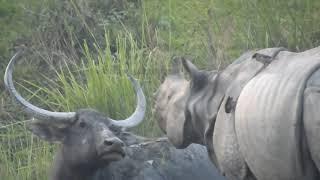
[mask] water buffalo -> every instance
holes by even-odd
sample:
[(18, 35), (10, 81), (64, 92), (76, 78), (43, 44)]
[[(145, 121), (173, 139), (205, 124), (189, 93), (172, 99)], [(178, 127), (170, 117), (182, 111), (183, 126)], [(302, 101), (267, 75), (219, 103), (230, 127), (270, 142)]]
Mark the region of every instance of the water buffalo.
[(188, 60), (182, 59), (182, 63), (191, 80), (185, 79), (183, 73), (178, 70), (179, 62), (174, 68), (174, 73), (170, 74), (160, 86), (156, 95), (155, 110), (159, 117), (158, 122), (161, 128), (165, 132), (172, 143), (178, 148), (184, 148), (193, 143), (206, 145), (211, 161), (216, 165), (220, 172), (229, 179), (292, 180), (306, 179), (311, 180), (320, 179), (320, 130), (319, 110), (320, 104), (320, 47), (298, 53), (290, 52), (282, 48), (270, 48), (245, 53), (223, 70), (209, 71), (200, 70)]
[(146, 102), (145, 97), (141, 88), (136, 80), (130, 76), (129, 77), (135, 89), (137, 96), (137, 106), (135, 112), (128, 118), (124, 120), (115, 120), (104, 116), (100, 113), (91, 109), (82, 109), (75, 112), (54, 112), (42, 109), (31, 104), (22, 97), (16, 90), (13, 83), (12, 75), (14, 64), (21, 55), (22, 57), (22, 51), (19, 51), (10, 61), (6, 69), (4, 79), (5, 86), (10, 94), (24, 110), (32, 116), (37, 119), (29, 123), (28, 127), (34, 134), (43, 139), (50, 142), (60, 142), (62, 145), (55, 157), (55, 163), (51, 177), (52, 180), (85, 180), (91, 177), (97, 169), (107, 165), (111, 162), (120, 160), (124, 158), (125, 152), (123, 148), (124, 142), (115, 135), (120, 132), (123, 127), (128, 128), (133, 127), (141, 123), (144, 117), (146, 106)]

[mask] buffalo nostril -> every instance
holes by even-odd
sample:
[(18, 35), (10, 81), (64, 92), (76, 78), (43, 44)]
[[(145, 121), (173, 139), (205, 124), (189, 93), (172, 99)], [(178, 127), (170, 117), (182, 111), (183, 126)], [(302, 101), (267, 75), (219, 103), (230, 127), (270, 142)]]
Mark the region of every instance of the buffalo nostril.
[(114, 142), (106, 140), (104, 141), (104, 145), (108, 146), (112, 146), (114, 143)]
[(123, 140), (122, 142), (120, 139), (116, 138), (106, 138), (105, 140), (104, 138), (103, 145), (106, 146), (120, 146), (120, 147), (124, 146)]
[(126, 145), (123, 143), (125, 142), (120, 141), (119, 140), (119, 145), (122, 146)]

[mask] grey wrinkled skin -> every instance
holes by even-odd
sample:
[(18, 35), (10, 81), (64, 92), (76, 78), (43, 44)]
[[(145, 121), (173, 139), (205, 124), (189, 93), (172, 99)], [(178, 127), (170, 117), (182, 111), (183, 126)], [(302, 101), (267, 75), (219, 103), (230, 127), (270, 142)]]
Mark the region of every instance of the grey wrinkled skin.
[[(182, 148), (186, 147), (192, 143), (206, 145), (211, 159), (222, 175), (224, 175), (229, 179), (243, 179), (245, 178), (254, 179), (239, 151), (234, 131), (233, 120), (227, 121), (222, 118), (217, 118), (219, 110), (222, 105), (225, 98), (225, 94), (232, 80), (229, 72), (223, 74), (216, 71), (206, 71), (198, 70), (193, 64), (188, 61), (184, 61), (185, 68), (191, 77), (191, 81), (188, 81), (182, 76), (179, 76), (179, 81), (174, 74), (169, 75), (161, 85), (158, 91), (156, 99), (155, 110), (162, 121), (172, 125), (164, 128), (160, 126), (167, 135), (171, 142), (178, 148)], [(172, 82), (176, 83), (186, 81), (187, 87), (181, 88), (173, 89)], [(237, 60), (234, 64), (242, 64), (243, 59), (250, 57), (251, 53), (247, 53)], [(181, 119), (174, 118), (177, 114), (181, 114)], [(170, 130), (176, 134), (169, 134)], [(214, 134), (214, 132), (220, 132), (219, 134)], [(176, 105), (173, 108), (172, 104)], [(212, 141), (215, 137), (215, 142)]]
[[(311, 180), (319, 179), (320, 160), (319, 131), (320, 81), (320, 47), (298, 53), (288, 52), (283, 48), (271, 48), (247, 52), (223, 70), (219, 71), (206, 71), (200, 70), (188, 60), (181, 59), (183, 64), (191, 79), (189, 80), (176, 71), (168, 76), (160, 86), (156, 96), (155, 109), (161, 129), (166, 133), (170, 141), (176, 148), (184, 148), (193, 143), (201, 144), (206, 146), (211, 160), (219, 170), (220, 173), (230, 179), (238, 180), (239, 179), (248, 180), (252, 179), (267, 180), (271, 179), (280, 180), (304, 179)], [(182, 84), (183, 81), (184, 86), (175, 84)]]
[(163, 140), (159, 141), (154, 140), (144, 143), (130, 146), (126, 148), (127, 155), (123, 160), (112, 163), (107, 167), (99, 171), (93, 180), (161, 180), (193, 180), (197, 179), (202, 180), (222, 180), (224, 179), (216, 170), (208, 158), (207, 152), (204, 146), (194, 144), (184, 149), (177, 149), (167, 141)]

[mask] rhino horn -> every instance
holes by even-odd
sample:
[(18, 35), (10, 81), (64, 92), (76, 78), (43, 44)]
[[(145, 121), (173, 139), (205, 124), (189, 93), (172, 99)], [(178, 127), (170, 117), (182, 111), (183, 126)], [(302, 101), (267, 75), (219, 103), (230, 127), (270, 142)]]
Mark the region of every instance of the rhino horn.
[(184, 58), (182, 58), (182, 63), (184, 67), (194, 81), (195, 78), (196, 80), (199, 75), (200, 77), (201, 72), (195, 65), (188, 60)]

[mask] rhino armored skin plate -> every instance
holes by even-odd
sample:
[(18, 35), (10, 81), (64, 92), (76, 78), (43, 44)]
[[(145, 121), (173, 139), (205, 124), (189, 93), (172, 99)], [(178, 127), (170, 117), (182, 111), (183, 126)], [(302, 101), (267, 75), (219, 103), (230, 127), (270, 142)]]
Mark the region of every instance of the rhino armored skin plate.
[(320, 179), (320, 121), (319, 117), (320, 99), (320, 46), (300, 53), (291, 52), (283, 48), (270, 48), (246, 52), (235, 61), (224, 69), (210, 71), (200, 70), (189, 61), (182, 58), (182, 63), (190, 78), (185, 78), (184, 74), (176, 70), (173, 74), (169, 74), (159, 88), (155, 105), (159, 126), (168, 137), (171, 143), (178, 148), (185, 148), (192, 143), (206, 145), (211, 160), (215, 165), (221, 174), (232, 180), (301, 180), (315, 180)]

